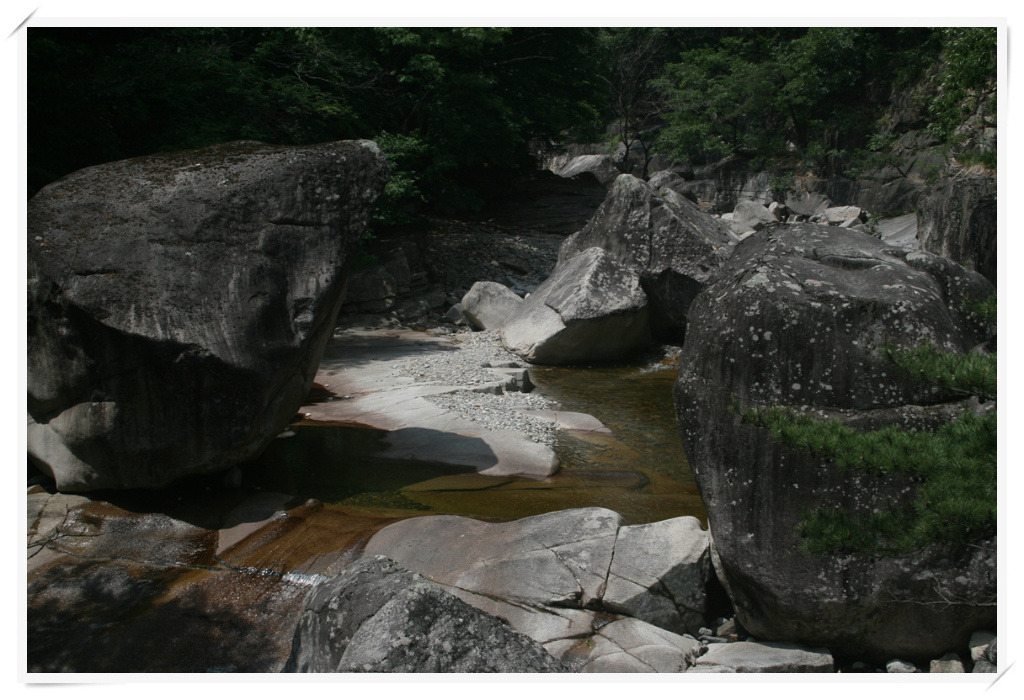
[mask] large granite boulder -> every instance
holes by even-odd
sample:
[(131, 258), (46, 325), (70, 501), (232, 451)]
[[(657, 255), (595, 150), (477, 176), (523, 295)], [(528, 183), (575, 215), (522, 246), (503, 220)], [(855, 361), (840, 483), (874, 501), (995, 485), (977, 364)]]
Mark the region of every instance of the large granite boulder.
[(995, 613), (995, 541), (979, 541), (960, 548), (941, 543), (896, 556), (861, 554), (814, 555), (802, 550), (796, 527), (807, 512), (819, 507), (845, 508), (858, 518), (912, 502), (915, 481), (907, 474), (841, 469), (825, 457), (774, 441), (766, 428), (744, 421), (738, 407), (781, 405), (844, 421), (856, 429), (875, 429), (891, 424), (919, 428), (936, 427), (964, 410), (964, 401), (900, 374), (879, 352), (884, 343), (907, 349), (929, 340), (944, 351), (965, 352), (987, 339), (987, 328), (966, 308), (994, 291), (984, 278), (940, 257), (891, 246), (867, 234), (842, 228), (808, 224), (768, 228), (740, 245), (712, 283), (693, 303), (674, 396), (684, 445), (709, 515), (713, 562), (735, 606), (738, 621), (758, 639), (801, 642), (887, 661), (893, 657), (925, 659), (965, 645), (971, 631), (990, 625)]
[(258, 454), (291, 418), (308, 392), (344, 294), (343, 268), (348, 248), (358, 240), (389, 172), (383, 155), (373, 142), (362, 141), (289, 148), (242, 142), (104, 164), (74, 173), (42, 189), (28, 204), (28, 450), (33, 460), (65, 490), (161, 486), (185, 475), (218, 471)]
[(605, 201), (585, 228), (564, 241), (559, 253), (560, 264), (593, 247), (601, 248), (615, 261), (636, 271), (650, 303), (652, 328), (657, 336), (678, 335), (685, 331), (687, 311), (692, 300), (703, 287), (712, 273), (728, 258), (736, 239), (720, 221), (702, 211), (690, 200), (669, 188), (654, 189), (642, 180), (630, 175), (620, 175), (615, 181)]
[(292, 651), (283, 672), (448, 672), (455, 673), (490, 672), (506, 673), (557, 672), (568, 670), (537, 643), (501, 621), (469, 605), (420, 576), (406, 570), (384, 557), (363, 557), (337, 575), (318, 584), (307, 603), (294, 632)]
[(920, 202), (917, 214), (918, 240), (921, 249), (970, 266), (995, 284), (996, 280), (997, 237), (996, 218), (996, 182), (994, 177), (966, 176), (945, 180), (932, 186)]
[(617, 261), (610, 252), (594, 247), (558, 264), (550, 276), (506, 318), (501, 329), (501, 339), (505, 348), (532, 363), (553, 365), (618, 360), (649, 346), (651, 342), (647, 297), (641, 286), (640, 277), (634, 269)]

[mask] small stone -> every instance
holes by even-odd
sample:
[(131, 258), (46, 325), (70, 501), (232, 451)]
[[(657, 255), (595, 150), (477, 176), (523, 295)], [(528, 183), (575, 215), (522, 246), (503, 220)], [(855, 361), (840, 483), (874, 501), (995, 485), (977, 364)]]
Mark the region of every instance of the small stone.
[(974, 673), (997, 673), (997, 667), (983, 658), (977, 661), (972, 671)]
[(965, 673), (964, 665), (957, 654), (951, 652), (946, 654), (939, 659), (932, 660), (930, 663), (930, 673)]
[(890, 660), (886, 665), (886, 671), (889, 673), (915, 673), (920, 672), (915, 665), (898, 659)]
[(983, 658), (987, 647), (995, 638), (995, 634), (989, 631), (981, 630), (973, 632), (968, 645), (970, 650), (971, 661), (977, 662)]

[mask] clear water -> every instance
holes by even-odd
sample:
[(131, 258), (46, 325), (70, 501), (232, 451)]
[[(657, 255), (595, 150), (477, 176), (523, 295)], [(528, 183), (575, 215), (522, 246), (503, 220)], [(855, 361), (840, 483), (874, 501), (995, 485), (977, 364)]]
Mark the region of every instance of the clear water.
[(247, 485), (318, 499), (330, 505), (391, 516), (398, 515), (455, 514), (482, 519), (507, 520), (573, 507), (600, 506), (617, 511), (630, 523), (652, 522), (682, 515), (698, 516), (706, 525), (706, 514), (684, 454), (675, 423), (671, 391), (676, 372), (672, 365), (663, 366), (572, 368), (535, 367), (530, 370), (538, 392), (559, 402), (561, 409), (592, 414), (611, 429), (612, 435), (560, 432), (555, 449), (563, 468), (557, 475), (541, 480), (518, 477), (487, 477), (455, 467), (382, 458), (384, 432), (370, 429), (302, 422), (290, 428), (295, 436), (277, 439), (262, 457), (244, 470)]

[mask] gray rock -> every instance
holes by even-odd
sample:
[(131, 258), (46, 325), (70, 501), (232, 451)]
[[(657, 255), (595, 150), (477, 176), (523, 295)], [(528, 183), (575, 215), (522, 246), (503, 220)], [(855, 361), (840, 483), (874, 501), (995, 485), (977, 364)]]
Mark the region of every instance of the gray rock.
[(279, 147), (250, 142), (239, 142), (196, 150), (131, 159), (80, 170), (42, 189), (28, 204), (28, 450), (35, 462), (65, 490), (162, 486), (185, 475), (220, 471), (259, 453), (292, 418), (310, 388), (344, 294), (343, 264), (349, 247), (358, 240), (388, 176), (385, 158), (372, 142), (343, 142), (302, 147)]
[(986, 649), (984, 656), (985, 660), (986, 660), (992, 664), (997, 664), (997, 640), (993, 639)]
[(477, 281), (462, 299), (462, 312), (476, 330), (491, 330), (501, 328), (507, 318), (522, 305), (523, 300), (506, 286), (495, 282), (483, 281)]
[(589, 673), (601, 672), (620, 673), (672, 673), (683, 672), (693, 665), (697, 658), (700, 647), (695, 639), (675, 634), (638, 620), (626, 618), (612, 622), (602, 627), (592, 636), (574, 639), (568, 638), (545, 644), (545, 649), (571, 669)]
[(621, 517), (612, 511), (600, 508), (582, 508), (555, 512), (504, 523), (487, 523), (457, 516), (430, 516), (400, 521), (379, 531), (367, 543), (365, 553), (384, 555), (438, 583), (509, 601), (541, 605), (583, 607), (594, 604), (603, 594)]
[[(914, 491), (905, 477), (834, 468), (824, 457), (774, 441), (765, 429), (744, 422), (731, 403), (736, 399), (744, 406), (784, 405), (842, 421), (858, 429), (875, 429), (892, 424), (925, 428), (951, 420), (966, 407), (957, 396), (939, 393), (894, 371), (878, 351), (883, 341), (909, 349), (928, 339), (949, 352), (965, 352), (988, 338), (991, 331), (962, 311), (965, 301), (984, 299), (993, 289), (982, 277), (934, 255), (895, 248), (868, 235), (839, 228), (806, 224), (768, 228), (742, 244), (693, 304), (675, 392), (677, 415), (687, 454), (708, 511), (715, 567), (734, 605), (738, 621), (757, 638), (794, 640), (868, 658), (926, 658), (965, 644), (970, 631), (990, 625), (995, 617), (995, 541), (980, 541), (959, 550), (937, 545), (890, 558), (870, 555), (811, 555), (801, 550), (797, 527), (807, 510), (837, 505), (865, 515), (910, 500)], [(950, 605), (927, 604), (942, 598), (959, 601)]]
[(564, 364), (621, 359), (651, 344), (648, 320), (647, 297), (641, 287), (638, 274), (599, 248), (591, 248), (565, 262), (560, 262), (550, 277), (533, 292), (506, 320), (501, 330), (501, 339), (505, 348), (530, 362), (541, 364)]
[(630, 175), (622, 175), (616, 180), (607, 197), (586, 227), (566, 240), (559, 251), (560, 265), (589, 248), (600, 247), (614, 260), (637, 273), (651, 306), (652, 329), (657, 336), (675, 336), (684, 332), (689, 304), (713, 273), (728, 257), (735, 238), (721, 221), (705, 213), (690, 201), (672, 190), (654, 190), (646, 183)]
[(461, 303), (456, 303), (445, 314), (445, 319), (457, 325), (467, 324), (468, 320), (463, 312)]
[(896, 217), (877, 220), (877, 232), (882, 241), (910, 249), (917, 249), (917, 213), (912, 213)]
[(920, 671), (914, 664), (898, 659), (890, 660), (886, 665), (886, 671), (889, 673), (916, 673)]
[(918, 224), (918, 241), (921, 249), (970, 266), (995, 284), (996, 274), (997, 231), (996, 226), (996, 182), (994, 177), (976, 177), (972, 176), (941, 181), (930, 187), (927, 195), (922, 198), (917, 214)]
[(984, 659), (980, 659), (975, 664), (972, 670), (972, 673), (997, 673), (998, 671), (997, 666)]
[(695, 517), (685, 516), (658, 522), (620, 528), (603, 598), (605, 608), (614, 612), (623, 613), (677, 633), (701, 634), (706, 602), (706, 589), (710, 566), (708, 534)]
[(592, 175), (602, 186), (609, 187), (622, 172), (616, 163), (615, 159), (612, 155), (596, 154), (577, 156), (561, 167), (552, 171), (564, 178), (574, 178), (586, 174)]
[(826, 648), (806, 648), (786, 643), (744, 641), (724, 644), (709, 644), (707, 652), (698, 659), (689, 672), (788, 673), (833, 673), (834, 665), (832, 656)]
[(971, 634), (968, 645), (971, 660), (975, 663), (985, 657), (986, 648), (995, 640), (995, 634), (989, 631), (980, 630)]
[(304, 610), (295, 631), (291, 655), (284, 668), (285, 672), (492, 672), (508, 673), (565, 671), (563, 667), (535, 641), (383, 557), (364, 557), (346, 568), (341, 573), (317, 585)]
[(965, 669), (963, 663), (957, 654), (951, 652), (944, 655), (940, 659), (935, 659), (930, 662), (929, 673), (964, 673)]
[(855, 206), (827, 207), (824, 212), (824, 216), (827, 223), (831, 225), (845, 225), (845, 222), (852, 221), (859, 221), (866, 216), (860, 208)]
[(733, 213), (733, 220), (753, 230), (759, 230), (769, 223), (776, 223), (780, 219), (761, 203), (750, 200), (739, 200)]

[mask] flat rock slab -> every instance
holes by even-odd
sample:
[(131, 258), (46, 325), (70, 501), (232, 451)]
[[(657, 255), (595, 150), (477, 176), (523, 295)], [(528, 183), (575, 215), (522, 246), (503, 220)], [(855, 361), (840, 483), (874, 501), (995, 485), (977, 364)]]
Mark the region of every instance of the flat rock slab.
[[(431, 403), (426, 397), (474, 387), (418, 382), (399, 368), (412, 358), (427, 357), (433, 353), (456, 352), (459, 346), (452, 341), (416, 331), (359, 330), (338, 334), (327, 349), (315, 380), (333, 394), (332, 399), (303, 406), (300, 410), (308, 421), (349, 424), (389, 431), (381, 457), (463, 466), (489, 476), (521, 475), (542, 478), (558, 472), (558, 459), (550, 448), (514, 431), (493, 431)], [(505, 368), (495, 368), (495, 385), (508, 383), (510, 379)]]
[(420, 573), (435, 582), (506, 600), (533, 604), (584, 607), (600, 598), (603, 593), (616, 535), (623, 521), (618, 514), (604, 508), (587, 508), (555, 512), (504, 523), (487, 523), (457, 516), (430, 516), (402, 521), (377, 533), (366, 545), (366, 553), (387, 556), (409, 570)]
[(827, 649), (809, 649), (786, 643), (764, 642), (713, 643), (708, 645), (708, 651), (698, 659), (689, 672), (722, 672), (755, 673), (771, 672), (782, 673), (803, 673), (812, 672), (831, 673), (834, 669), (833, 657)]
[(547, 650), (566, 665), (579, 672), (598, 673), (672, 673), (683, 672), (693, 665), (699, 653), (700, 644), (691, 637), (678, 635), (636, 619), (624, 618), (601, 627), (593, 636), (576, 639), (564, 639), (544, 645)]
[[(544, 643), (552, 640), (551, 634), (533, 632), (543, 618), (533, 616), (539, 606), (598, 610), (628, 616), (676, 633), (696, 633), (704, 623), (705, 589), (710, 570), (709, 537), (696, 518), (684, 517), (639, 526), (624, 526), (620, 515), (604, 508), (581, 508), (554, 512), (504, 523), (488, 523), (456, 516), (430, 516), (402, 521), (380, 531), (367, 543), (366, 553), (385, 556), (437, 583), (464, 590), (488, 612), (499, 614), (488, 600), (532, 608), (530, 616), (516, 610), (511, 617), (501, 615), (520, 630)], [(548, 620), (558, 628), (565, 627), (564, 621)]]
[(918, 225), (916, 212), (900, 216), (878, 220), (877, 227), (881, 239), (888, 243), (910, 249), (918, 249), (917, 239)]

